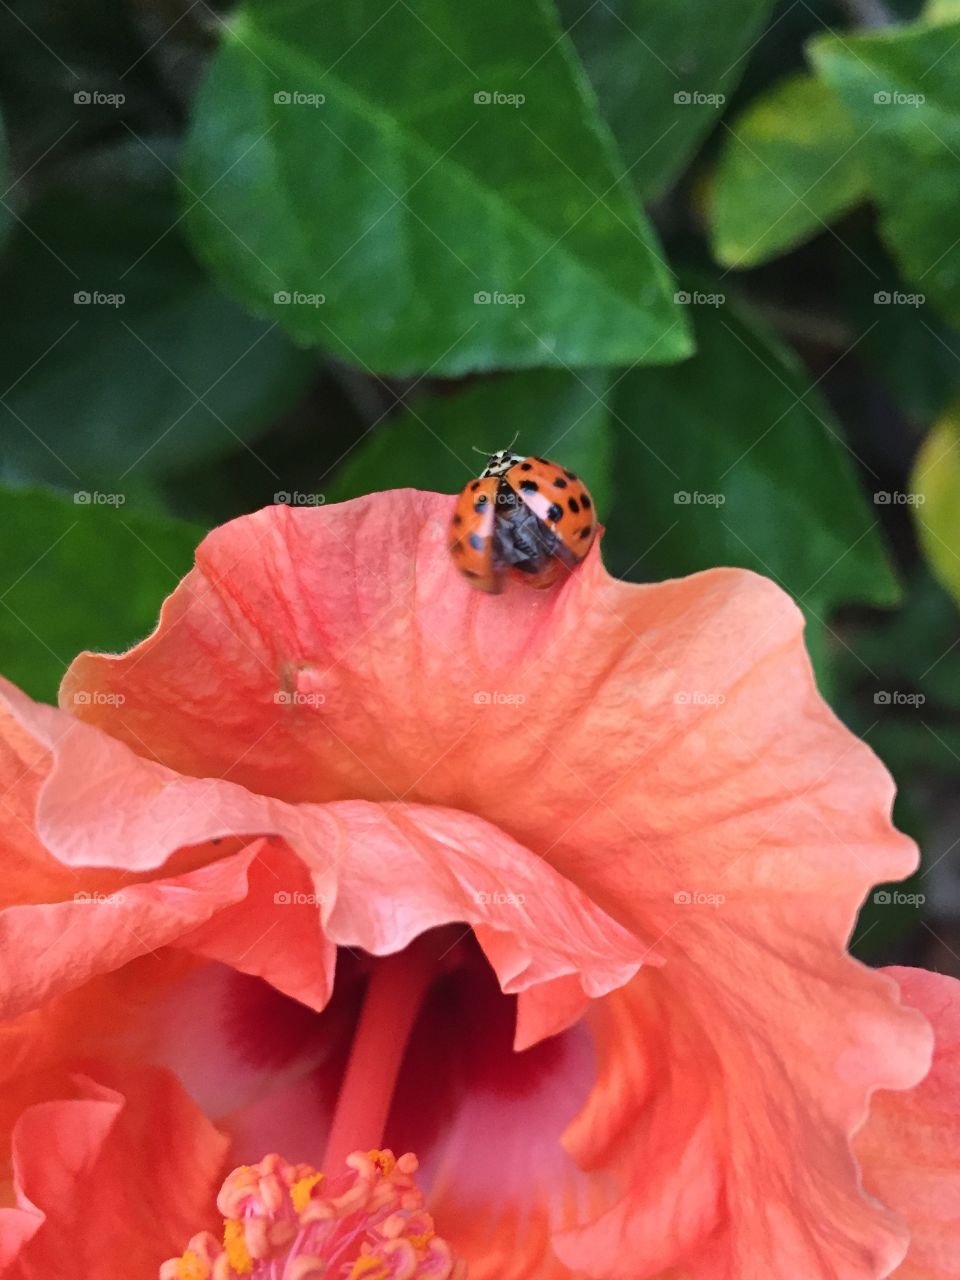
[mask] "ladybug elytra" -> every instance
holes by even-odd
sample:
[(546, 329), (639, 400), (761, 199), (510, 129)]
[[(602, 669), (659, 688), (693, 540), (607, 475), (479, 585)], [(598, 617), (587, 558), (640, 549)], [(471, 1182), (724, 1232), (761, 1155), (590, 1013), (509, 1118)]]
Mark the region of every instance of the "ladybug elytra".
[(449, 533), (449, 549), (457, 567), (472, 585), (491, 594), (501, 592), (509, 576), (539, 588), (549, 587), (564, 571), (568, 572), (583, 560), (594, 541), (597, 527), (591, 494), (575, 473), (551, 461), (503, 450), (491, 454), (480, 477), (469, 482), (457, 498)]

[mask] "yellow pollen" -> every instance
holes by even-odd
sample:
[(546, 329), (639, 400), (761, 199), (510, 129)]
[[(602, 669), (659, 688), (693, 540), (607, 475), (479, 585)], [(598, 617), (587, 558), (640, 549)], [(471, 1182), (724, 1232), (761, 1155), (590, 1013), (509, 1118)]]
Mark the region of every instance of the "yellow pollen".
[(367, 1152), (367, 1157), (380, 1171), (383, 1176), (388, 1177), (392, 1172), (396, 1163), (395, 1157), (390, 1152), (374, 1149)]
[(224, 1245), (229, 1263), (233, 1270), (240, 1275), (251, 1274), (253, 1270), (253, 1262), (246, 1245), (243, 1222), (238, 1219), (224, 1219)]
[(418, 1251), (423, 1250), (435, 1236), (435, 1232), (431, 1231), (426, 1231), (422, 1233), (408, 1236), (406, 1238), (413, 1246)]
[(295, 1211), (298, 1215), (303, 1211), (309, 1202), (313, 1188), (323, 1181), (325, 1176), (321, 1171), (301, 1178), (292, 1184), (289, 1190), (291, 1201)]
[(210, 1270), (208, 1263), (202, 1259), (192, 1250), (187, 1250), (179, 1260), (177, 1270), (177, 1280), (209, 1280)]
[(356, 1259), (348, 1276), (348, 1280), (388, 1280), (389, 1271), (386, 1261), (378, 1254), (366, 1254)]

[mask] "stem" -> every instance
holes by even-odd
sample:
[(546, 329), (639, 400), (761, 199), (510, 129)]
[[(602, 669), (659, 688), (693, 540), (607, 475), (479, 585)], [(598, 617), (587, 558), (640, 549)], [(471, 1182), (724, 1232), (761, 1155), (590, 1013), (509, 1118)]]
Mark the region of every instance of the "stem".
[(397, 1080), (409, 1037), (432, 977), (439, 952), (437, 935), (428, 933), (416, 938), (404, 951), (376, 960), (371, 974), (337, 1102), (324, 1159), (324, 1167), (331, 1176), (339, 1171), (350, 1152), (380, 1148)]

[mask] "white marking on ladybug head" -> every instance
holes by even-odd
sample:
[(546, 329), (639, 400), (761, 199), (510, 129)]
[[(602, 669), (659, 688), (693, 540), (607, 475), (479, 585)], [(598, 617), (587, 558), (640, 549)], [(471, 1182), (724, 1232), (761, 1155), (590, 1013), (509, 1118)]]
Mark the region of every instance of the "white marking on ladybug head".
[(486, 466), (481, 474), (482, 478), (502, 476), (515, 465), (524, 461), (526, 457), (508, 450), (501, 450), (492, 454), (488, 458)]

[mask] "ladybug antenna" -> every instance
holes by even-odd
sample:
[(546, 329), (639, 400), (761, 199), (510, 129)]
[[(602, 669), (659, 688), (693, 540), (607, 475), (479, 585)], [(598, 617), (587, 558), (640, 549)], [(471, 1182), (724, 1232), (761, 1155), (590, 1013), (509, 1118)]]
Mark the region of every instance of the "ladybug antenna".
[[(482, 449), (477, 446), (471, 446), (474, 451), (486, 457), (490, 457), (494, 455), (489, 449)], [(509, 453), (512, 449), (517, 440), (519, 435), (519, 431), (517, 431), (508, 446), (503, 450), (497, 452)]]

